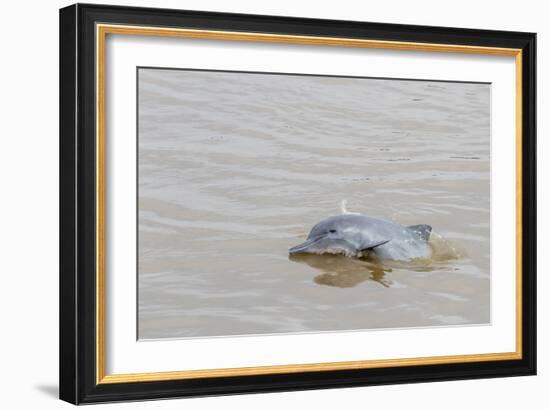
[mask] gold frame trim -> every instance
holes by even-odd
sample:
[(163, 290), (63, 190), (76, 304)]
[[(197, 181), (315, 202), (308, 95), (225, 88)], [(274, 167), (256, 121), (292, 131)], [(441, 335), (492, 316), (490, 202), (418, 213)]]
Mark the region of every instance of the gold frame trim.
[[(522, 358), (522, 165), (522, 49), (458, 45), (373, 40), (327, 37), (207, 30), (104, 24), (96, 24), (96, 31), (96, 193), (96, 264), (96, 384), (103, 384), (208, 378), (253, 375), (375, 368), (507, 360), (518, 360)], [(229, 368), (162, 372), (121, 374), (105, 374), (105, 367), (105, 43), (107, 34), (172, 37), (232, 41), (240, 41), (329, 46), (414, 51), (460, 53), (507, 56), (515, 56), (516, 74), (516, 286), (516, 350), (512, 352), (376, 360), (333, 362), (306, 364)]]

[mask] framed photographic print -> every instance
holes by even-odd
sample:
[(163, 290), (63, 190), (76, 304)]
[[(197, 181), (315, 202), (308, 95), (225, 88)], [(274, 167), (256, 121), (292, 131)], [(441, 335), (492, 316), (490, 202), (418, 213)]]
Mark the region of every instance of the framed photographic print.
[(255, 392), (282, 391), (536, 374), (536, 324), (535, 34), (527, 33), (93, 5), (74, 5), (60, 10), (60, 398), (74, 404)]

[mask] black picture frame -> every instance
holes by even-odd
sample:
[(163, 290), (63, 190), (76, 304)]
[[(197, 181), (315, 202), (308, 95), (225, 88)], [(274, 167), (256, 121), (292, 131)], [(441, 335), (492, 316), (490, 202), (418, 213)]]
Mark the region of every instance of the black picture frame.
[[(60, 10), (60, 328), (60, 399), (76, 404), (117, 401), (300, 390), (527, 375), (536, 375), (536, 45), (536, 34), (532, 33), (465, 29), (282, 17), (159, 9), (76, 4)], [(164, 27), (182, 27), (198, 29), (408, 42), (510, 48), (520, 49), (522, 53), (522, 232), (522, 347), (520, 359), (492, 361), (275, 374), (101, 384), (97, 382), (98, 358), (96, 348), (97, 299), (96, 288), (96, 133), (96, 74), (95, 70), (96, 46), (96, 23), (104, 23)]]

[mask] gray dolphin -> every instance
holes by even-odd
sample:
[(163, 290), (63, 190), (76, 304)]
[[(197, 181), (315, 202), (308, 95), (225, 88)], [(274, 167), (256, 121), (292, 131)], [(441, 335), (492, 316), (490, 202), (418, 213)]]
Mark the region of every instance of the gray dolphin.
[(343, 214), (325, 219), (316, 224), (311, 230), (305, 242), (289, 249), (290, 254), (308, 253), (313, 254), (343, 254), (350, 257), (361, 257), (372, 251), (378, 259), (383, 259), (404, 261), (421, 258), (429, 258), (431, 254), (430, 247), (428, 243), (432, 228), (425, 224), (410, 226), (406, 226), (360, 214)]

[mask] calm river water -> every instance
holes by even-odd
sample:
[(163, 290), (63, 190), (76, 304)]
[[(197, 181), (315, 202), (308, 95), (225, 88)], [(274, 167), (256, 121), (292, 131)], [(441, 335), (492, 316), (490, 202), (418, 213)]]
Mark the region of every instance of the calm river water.
[[(490, 319), (490, 84), (481, 84), (152, 69), (139, 69), (138, 205), (139, 213), (138, 265), (138, 337), (143, 339), (415, 327), (487, 324)], [(387, 263), (383, 265), (339, 256), (306, 256), (289, 259), (288, 248), (303, 241), (316, 221), (340, 213), (343, 200), (348, 210), (405, 224), (430, 224), (434, 230), (431, 241), (434, 252), (432, 259), (410, 264)]]

